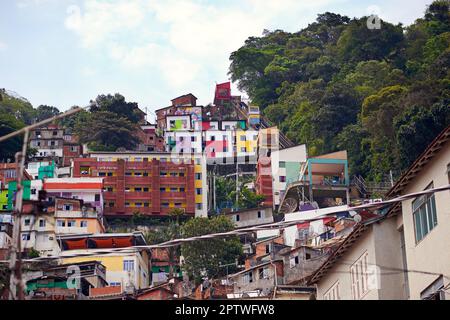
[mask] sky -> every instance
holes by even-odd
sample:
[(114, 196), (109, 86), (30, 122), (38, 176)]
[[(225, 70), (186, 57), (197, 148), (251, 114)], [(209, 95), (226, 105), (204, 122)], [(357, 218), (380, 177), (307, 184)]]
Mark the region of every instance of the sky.
[[(248, 36), (261, 36), (264, 29), (281, 29), (291, 32), (298, 31), (314, 21), (318, 13), (329, 11), (353, 17), (358, 17), (375, 13), (388, 22), (409, 25), (422, 16), (430, 0), (219, 0), (213, 1), (199, 0), (0, 0), (0, 87), (14, 91), (26, 98), (36, 107), (41, 104), (56, 106), (63, 111), (74, 105), (85, 106), (99, 94), (120, 93), (126, 97), (127, 101), (138, 102), (141, 109), (150, 111), (169, 105), (172, 98), (188, 93), (193, 93), (201, 104), (212, 103), (215, 83), (228, 82), (229, 55), (243, 45)], [(233, 83), (233, 94), (241, 94)]]

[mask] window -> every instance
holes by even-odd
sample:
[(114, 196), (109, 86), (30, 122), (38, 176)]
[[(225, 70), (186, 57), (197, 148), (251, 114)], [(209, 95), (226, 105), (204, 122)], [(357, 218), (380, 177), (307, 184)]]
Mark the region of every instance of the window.
[[(435, 198), (434, 194), (430, 194), (426, 195), (423, 195), (413, 201), (412, 205), (414, 222), (415, 230), (416, 244), (420, 241), (438, 224), (437, 219)], [(431, 183), (426, 189), (433, 188), (433, 183)]]
[(32, 195), (36, 195), (37, 191), (37, 190), (33, 188), (32, 190), (31, 188), (31, 193)]
[(162, 203), (161, 206), (164, 208), (168, 208), (169, 207), (169, 203), (165, 202), (166, 203)]
[(333, 284), (331, 288), (327, 290), (325, 294), (323, 296), (323, 300), (340, 300), (339, 285), (339, 281), (337, 281), (337, 282)]
[(241, 135), (240, 137), (240, 141), (246, 141), (246, 136), (245, 135)]
[(107, 175), (106, 174), (105, 172), (99, 172), (98, 175), (99, 177), (103, 177)]
[(115, 207), (114, 206), (114, 202), (109, 202), (108, 206), (111, 208)]
[(262, 217), (262, 212), (260, 211), (258, 211), (257, 214), (258, 219), (261, 219)]
[(175, 203), (174, 206), (178, 208), (182, 207), (182, 203)]
[(268, 244), (265, 246), (265, 250), (266, 254), (270, 253), (272, 251), (271, 248), (271, 244)]
[(40, 228), (44, 228), (46, 225), (46, 221), (44, 219), (40, 219), (39, 222), (39, 226)]
[(100, 201), (100, 194), (95, 194), (95, 200), (96, 202)]
[(350, 273), (352, 288), (352, 292), (354, 300), (359, 300), (365, 296), (369, 292), (368, 283), (368, 254), (366, 251), (350, 268)]
[(202, 189), (200, 188), (196, 188), (196, 193), (197, 195), (201, 195), (202, 193)]
[(57, 136), (58, 131), (57, 133), (57, 131), (53, 131), (53, 136)]
[(194, 136), (191, 137), (191, 142), (195, 142), (196, 141), (196, 137)]
[(181, 192), (185, 192), (185, 188), (184, 187), (180, 187), (179, 191)]
[(80, 227), (85, 228), (88, 226), (88, 222), (86, 220), (82, 220), (80, 223)]
[(64, 211), (71, 211), (73, 210), (73, 206), (69, 204), (64, 204), (63, 209), (64, 207)]
[(69, 220), (67, 224), (68, 227), (75, 227), (76, 225), (76, 221), (74, 220)]
[(148, 202), (144, 202), (144, 207), (149, 207), (149, 203)]
[(22, 240), (24, 241), (28, 241), (32, 238), (31, 237), (30, 233), (23, 233), (22, 236)]
[(243, 280), (245, 284), (252, 283), (253, 281), (253, 273), (251, 272), (249, 272), (245, 274), (243, 278)]
[(240, 221), (240, 215), (236, 214), (238, 215), (235, 215), (235, 221), (238, 222)]
[(78, 151), (78, 147), (76, 146), (71, 146), (70, 150), (72, 151), (70, 152), (77, 152)]
[(184, 172), (180, 172), (179, 175), (179, 177), (184, 177)]
[(286, 176), (280, 176), (279, 179), (280, 182), (286, 182)]
[(286, 161), (280, 161), (279, 164), (280, 169), (281, 168), (285, 168), (286, 163), (284, 162)]
[(202, 207), (202, 203), (197, 203), (196, 206), (197, 211), (198, 210), (202, 210), (203, 206)]
[(299, 258), (298, 254), (291, 256), (290, 259), (290, 268), (292, 268), (299, 264)]
[(441, 275), (432, 283), (424, 290), (420, 293), (420, 298), (423, 300), (445, 300), (445, 294), (446, 290), (444, 283), (444, 279), (442, 275)]
[(197, 180), (201, 180), (202, 178), (202, 174), (200, 173), (195, 173), (195, 179)]
[(109, 284), (110, 286), (115, 287), (121, 286), (121, 283), (119, 282), (110, 282)]
[(241, 152), (246, 152), (246, 147), (241, 147)]
[(129, 202), (125, 202), (125, 207), (130, 207), (130, 203)]
[(123, 270), (126, 271), (133, 271), (134, 269), (134, 261), (132, 260), (124, 260), (123, 263)]
[(269, 279), (269, 268), (267, 267), (263, 267), (265, 268), (260, 268), (258, 271), (259, 275), (259, 279)]
[(57, 220), (57, 226), (60, 227), (65, 227), (65, 220)]
[(140, 202), (136, 202), (135, 205), (135, 207), (142, 207), (142, 203)]
[(134, 190), (136, 192), (142, 192), (142, 188), (140, 187), (135, 187)]
[(210, 141), (215, 141), (215, 136), (211, 136), (210, 139)]
[(160, 190), (160, 192), (165, 192), (166, 190), (166, 188), (165, 187), (161, 187)]
[(24, 222), (24, 226), (29, 226), (31, 222), (31, 220), (29, 219), (25, 219)]
[(113, 176), (113, 172), (108, 172), (107, 175), (109, 177)]
[(149, 192), (149, 188), (148, 187), (144, 187), (143, 190), (145, 192)]

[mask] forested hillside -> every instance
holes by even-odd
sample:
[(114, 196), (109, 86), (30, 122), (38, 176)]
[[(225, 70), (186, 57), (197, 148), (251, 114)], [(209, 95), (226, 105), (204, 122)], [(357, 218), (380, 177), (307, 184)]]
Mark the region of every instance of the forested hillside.
[(366, 16), (358, 19), (331, 13), (319, 14), (317, 20), (304, 29), (294, 33), (285, 32), (281, 30), (265, 31), (262, 37), (250, 37), (241, 48), (231, 54), (230, 74), (241, 90), (247, 92), (252, 102), (262, 107), (264, 114), (290, 138), (297, 143), (307, 143), (310, 156), (342, 149), (348, 150), (351, 172), (373, 180), (379, 180), (391, 170), (397, 174), (406, 168), (424, 149), (429, 142), (445, 127), (450, 124), (449, 100), (450, 96), (450, 26), (449, 1), (434, 1), (425, 11), (424, 16), (408, 27), (381, 21), (381, 29), (368, 29)]

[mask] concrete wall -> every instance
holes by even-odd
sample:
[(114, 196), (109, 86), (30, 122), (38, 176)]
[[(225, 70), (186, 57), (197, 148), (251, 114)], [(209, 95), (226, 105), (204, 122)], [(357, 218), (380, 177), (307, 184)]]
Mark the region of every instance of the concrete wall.
[[(245, 211), (243, 212), (237, 212), (229, 215), (229, 216), (238, 228), (243, 227), (252, 226), (267, 223), (273, 222), (273, 212), (272, 208), (260, 208), (258, 209)], [(261, 218), (258, 218), (258, 211), (261, 215)], [(239, 221), (237, 221), (237, 215), (239, 215)]]
[[(272, 172), (273, 182), (274, 204), (277, 205), (279, 204), (283, 193), (286, 189), (287, 183), (292, 182), (293, 176), (287, 176), (287, 172), (286, 167), (282, 168), (279, 164), (281, 162), (285, 162), (287, 166), (294, 164), (299, 164), (299, 170), (301, 163), (305, 163), (307, 159), (307, 153), (306, 146), (305, 144), (293, 147), (274, 151), (271, 154), (271, 158)], [(280, 182), (280, 176), (286, 176), (286, 182)]]
[[(436, 210), (437, 216), (437, 226), (428, 233), (420, 242), (416, 243), (413, 217), (412, 204), (413, 200), (409, 200), (402, 202), (402, 211), (403, 225), (405, 236), (406, 252), (408, 269), (436, 273), (433, 275), (415, 272), (409, 274), (410, 299), (420, 299), (420, 293), (438, 278), (440, 274), (446, 275), (450, 275), (450, 249), (449, 245), (450, 241), (450, 190), (435, 193)], [(424, 167), (420, 171), (416, 177), (409, 182), (402, 194), (412, 193), (424, 190), (432, 181), (435, 188), (450, 184), (447, 172), (447, 167), (450, 162), (450, 142), (447, 142), (438, 154)], [(449, 280), (444, 278), (444, 286), (449, 285)], [(445, 299), (450, 299), (450, 295), (448, 292)]]
[[(322, 300), (329, 289), (338, 283), (339, 289), (339, 296), (341, 300), (351, 300), (355, 299), (352, 288), (351, 267), (358, 259), (366, 253), (368, 254), (369, 277), (368, 278), (368, 291), (360, 297), (364, 300), (395, 299), (404, 299), (405, 297), (403, 290), (403, 273), (400, 271), (402, 267), (402, 262), (400, 248), (400, 235), (396, 227), (396, 219), (391, 218), (378, 224), (374, 224), (365, 231), (348, 250), (344, 255), (339, 258), (332, 268), (327, 271), (325, 275), (317, 284), (317, 299)], [(376, 271), (371, 275), (371, 270)]]

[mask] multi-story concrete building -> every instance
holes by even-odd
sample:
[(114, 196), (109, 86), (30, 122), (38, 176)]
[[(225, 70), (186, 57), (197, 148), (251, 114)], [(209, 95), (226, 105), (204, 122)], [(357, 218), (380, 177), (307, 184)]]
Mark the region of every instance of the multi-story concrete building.
[(157, 126), (154, 124), (147, 124), (141, 126), (141, 130), (138, 130), (138, 135), (141, 141), (140, 142), (137, 149), (139, 151), (145, 151), (152, 152), (154, 151), (159, 152), (163, 152), (165, 149), (164, 137), (159, 136), (157, 133)]
[(43, 185), (43, 189), (46, 193), (46, 197), (48, 201), (53, 203), (57, 197), (64, 198), (70, 198), (83, 200), (85, 204), (92, 206), (100, 216), (103, 214), (103, 177), (98, 177), (80, 176), (82, 177), (62, 178), (55, 178), (45, 179)]
[(179, 208), (184, 210), (187, 215), (207, 216), (207, 206), (206, 163), (205, 157), (200, 154), (177, 154), (165, 153), (131, 152), (121, 153), (99, 152), (90, 154), (90, 158), (78, 158), (73, 163), (73, 177), (104, 177), (104, 195), (105, 215), (110, 216), (129, 216), (138, 212), (145, 215), (159, 216), (168, 214), (174, 208)]
[[(406, 295), (410, 299), (450, 299), (449, 287), (450, 283), (448, 276), (450, 272), (450, 251), (448, 245), (450, 238), (450, 191), (446, 190), (438, 193), (420, 196), (414, 199), (404, 201), (392, 211), (396, 219), (395, 227), (401, 241), (402, 254), (406, 263), (404, 268), (411, 270), (417, 270), (421, 272), (407, 272), (405, 280)], [(400, 178), (388, 194), (389, 197), (393, 197), (450, 185), (450, 125), (438, 135)]]
[[(96, 253), (107, 249), (146, 245), (145, 238), (141, 232), (136, 232), (132, 233), (111, 233), (99, 234), (77, 235), (64, 235), (58, 236), (58, 242), (61, 246), (60, 261), (65, 264), (69, 264), (90, 261), (98, 261), (106, 267), (106, 280), (110, 286), (120, 287), (122, 292), (134, 292), (134, 290), (143, 289), (149, 287), (150, 283), (150, 252), (146, 249), (132, 249), (122, 252), (118, 251), (107, 255)], [(75, 256), (78, 254), (88, 254), (87, 256)]]
[(24, 201), (23, 210), (20, 221), (21, 225), (21, 250), (23, 251), (36, 250), (40, 256), (51, 256), (56, 255), (60, 252), (59, 247), (56, 241), (55, 225), (54, 206), (40, 206), (37, 201)]
[(12, 242), (13, 222), (12, 215), (8, 214), (0, 214), (0, 259), (5, 261), (8, 257), (8, 253)]
[(260, 207), (229, 212), (225, 213), (235, 224), (237, 228), (260, 225), (260, 224), (273, 223), (273, 212), (272, 207), (267, 206), (265, 207)]
[(271, 151), (270, 159), (273, 181), (273, 192), (274, 206), (278, 207), (282, 198), (283, 198), (288, 185), (298, 181), (301, 179), (300, 174), (300, 168), (307, 162), (307, 154), (306, 145), (302, 144), (297, 146)]
[(34, 161), (53, 161), (60, 166), (70, 166), (71, 159), (78, 157), (83, 153), (83, 147), (79, 144), (77, 136), (55, 124), (49, 124), (48, 126), (39, 128), (31, 131), (30, 140), (30, 147), (36, 149), (37, 151), (33, 158)]
[(55, 222), (55, 234), (95, 234), (104, 233), (105, 229), (102, 216), (89, 204), (85, 204), (83, 200), (79, 199), (57, 197), (55, 200), (55, 208), (54, 212)]
[[(313, 273), (307, 281), (309, 285), (315, 285), (317, 289), (317, 300), (382, 300), (405, 299), (405, 280), (404, 263), (401, 252), (401, 235), (396, 229), (396, 219), (391, 218), (380, 223), (374, 223), (374, 221), (367, 221), (358, 225), (319, 268)], [(380, 221), (380, 217), (374, 219)]]
[(64, 134), (64, 130), (56, 125), (47, 125), (49, 126), (36, 129), (31, 132), (30, 141), (30, 147), (37, 149), (37, 154), (33, 157), (37, 160), (55, 160), (59, 163), (58, 159), (62, 159), (63, 155)]

